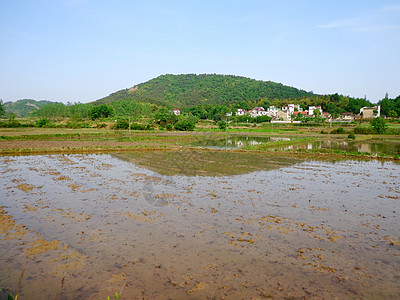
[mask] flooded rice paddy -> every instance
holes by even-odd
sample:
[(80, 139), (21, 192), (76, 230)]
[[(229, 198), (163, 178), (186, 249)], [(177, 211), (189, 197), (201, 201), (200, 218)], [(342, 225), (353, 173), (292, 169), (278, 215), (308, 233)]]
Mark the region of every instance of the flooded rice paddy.
[[(304, 149), (312, 150), (321, 149), (327, 149), (338, 150), (346, 152), (356, 152), (374, 154), (381, 154), (393, 156), (400, 155), (400, 142), (396, 139), (376, 139), (365, 140), (359, 141), (355, 140), (333, 139), (325, 139), (293, 145), (281, 147), (277, 144), (276, 148), (281, 150)], [(240, 134), (242, 135), (228, 135), (224, 138), (212, 139), (213, 138), (208, 139), (204, 138), (192, 144), (193, 146), (214, 149), (236, 149), (244, 147), (270, 143), (272, 150), (274, 147), (273, 143), (276, 142), (296, 140), (296, 138), (280, 137), (267, 137), (246, 135)]]
[(245, 135), (228, 135), (224, 138), (212, 139), (206, 139), (204, 138), (192, 144), (196, 147), (201, 147), (213, 149), (230, 149), (241, 148), (246, 146), (250, 146), (262, 144), (269, 142), (284, 141), (289, 141), (292, 139), (285, 137), (268, 137)]
[(0, 283), (14, 293), (20, 291), (19, 299), (76, 299), (80, 298), (103, 299), (121, 292), (121, 299), (215, 299), (283, 298), (392, 299), (400, 297), (400, 187), (399, 183), (400, 165), (390, 162), (348, 160), (333, 162), (305, 161), (270, 157), (265, 155), (207, 151), (170, 151), (106, 155), (64, 155), (0, 156), (1, 173), (0, 206)]
[(400, 155), (400, 142), (393, 141), (389, 142), (380, 140), (362, 141), (354, 141), (332, 140), (321, 140), (299, 145), (295, 145), (284, 147), (285, 150), (294, 149), (327, 149), (338, 150), (348, 152), (356, 152), (374, 154), (382, 154), (394, 156), (396, 155)]

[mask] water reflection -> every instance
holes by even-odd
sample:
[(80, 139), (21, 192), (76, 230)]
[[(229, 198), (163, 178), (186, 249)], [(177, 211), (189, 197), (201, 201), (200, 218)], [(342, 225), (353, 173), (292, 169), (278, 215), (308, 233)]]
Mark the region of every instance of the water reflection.
[(233, 135), (228, 135), (224, 138), (216, 139), (206, 139), (193, 143), (193, 146), (197, 147), (201, 147), (215, 149), (230, 149), (241, 148), (247, 146), (251, 146), (265, 143), (269, 142), (284, 141), (289, 141), (291, 138), (283, 137), (261, 137), (255, 136)]
[(361, 141), (363, 142), (355, 141), (331, 140), (321, 140), (299, 145), (292, 145), (282, 148), (283, 150), (302, 149), (312, 150), (313, 149), (326, 149), (339, 150), (349, 152), (357, 152), (375, 154), (395, 155), (400, 154), (400, 142), (394, 142), (372, 141)]
[(132, 162), (163, 175), (208, 176), (222, 176), (244, 174), (250, 173), (255, 171), (270, 170), (292, 165), (301, 161), (298, 159), (261, 155), (256, 153), (239, 153), (219, 151), (184, 151), (163, 151), (141, 152), (112, 154), (117, 158)]

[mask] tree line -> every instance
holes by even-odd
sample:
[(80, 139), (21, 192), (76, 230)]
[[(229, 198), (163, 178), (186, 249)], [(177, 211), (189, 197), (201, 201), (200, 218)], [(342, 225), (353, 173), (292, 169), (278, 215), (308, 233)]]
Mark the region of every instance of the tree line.
[[(187, 107), (181, 109), (182, 113), (192, 115), (200, 119), (208, 119), (218, 121), (225, 119), (227, 113), (236, 112), (239, 107), (246, 110), (261, 106), (267, 108), (272, 105), (277, 107), (281, 107), (291, 103), (299, 104), (305, 111), (310, 106), (321, 106), (324, 112), (328, 112), (335, 117), (342, 113), (349, 112), (358, 114), (361, 108), (367, 106), (373, 106), (373, 104), (367, 100), (362, 98), (353, 98), (336, 94), (331, 95), (316, 95), (309, 97), (305, 97), (288, 100), (286, 99), (277, 99), (261, 98), (256, 100), (240, 101), (214, 105), (209, 103), (200, 104)], [(176, 107), (168, 103), (162, 103), (160, 106), (152, 103), (144, 103), (131, 99), (114, 101), (107, 104), (94, 105), (96, 103), (69, 103), (65, 104), (56, 102), (48, 103), (30, 114), (34, 117), (53, 119), (73, 118), (80, 119), (99, 119), (107, 117), (125, 117), (129, 116), (138, 120), (142, 118), (153, 118), (156, 113), (161, 110), (171, 110)], [(381, 107), (381, 115), (396, 118), (400, 116), (400, 96), (394, 99), (385, 98), (378, 102)], [(4, 105), (0, 101), (0, 113), (5, 114)]]

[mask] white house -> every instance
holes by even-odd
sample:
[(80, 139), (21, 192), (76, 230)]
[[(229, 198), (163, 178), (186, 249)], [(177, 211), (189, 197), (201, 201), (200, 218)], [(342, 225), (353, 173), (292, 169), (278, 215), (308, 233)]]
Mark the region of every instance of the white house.
[(373, 107), (364, 107), (360, 109), (360, 114), (361, 114), (363, 118), (375, 118), (380, 117), (380, 105), (377, 105)]
[(256, 107), (251, 110), (250, 117), (254, 117), (253, 118), (260, 116), (266, 115), (267, 113), (263, 107)]
[(173, 109), (173, 113), (178, 116), (179, 114), (180, 116), (180, 110), (178, 109)]
[(319, 115), (322, 115), (323, 112), (321, 106), (309, 106), (308, 113), (310, 116), (314, 115), (314, 111), (317, 110), (319, 110)]
[(267, 115), (271, 117), (276, 117), (277, 114), (279, 110), (280, 109), (274, 106), (270, 106), (267, 110)]
[(296, 104), (289, 104), (286, 106), (282, 107), (282, 111), (288, 112), (289, 115), (292, 115), (294, 112), (296, 108), (297, 110), (298, 111), (302, 111), (302, 110), (299, 104), (295, 105)]
[(242, 116), (246, 114), (248, 112), (243, 109), (239, 108), (240, 109), (237, 109), (236, 115), (238, 116)]

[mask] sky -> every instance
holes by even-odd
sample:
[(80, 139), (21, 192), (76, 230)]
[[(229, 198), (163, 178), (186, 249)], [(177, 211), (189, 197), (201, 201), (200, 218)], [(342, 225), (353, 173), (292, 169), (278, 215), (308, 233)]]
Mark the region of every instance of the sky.
[(139, 0), (0, 0), (0, 98), (4, 102), (22, 99), (48, 100), (62, 102), (90, 102), (164, 74), (225, 74), (243, 76), (259, 80), (276, 82), (320, 94), (336, 93), (348, 96), (367, 99), (374, 103), (382, 99), (387, 92), (390, 99), (400, 95), (400, 0), (308, 0)]

